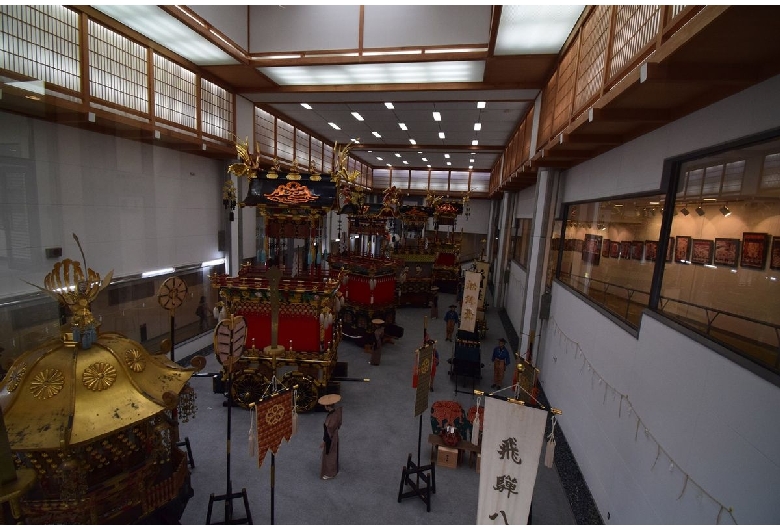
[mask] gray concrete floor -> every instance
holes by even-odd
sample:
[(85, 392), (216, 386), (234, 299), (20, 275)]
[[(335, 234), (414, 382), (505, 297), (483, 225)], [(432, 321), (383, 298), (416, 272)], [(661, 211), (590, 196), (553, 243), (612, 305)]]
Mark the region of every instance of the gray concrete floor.
[[(348, 377), (369, 378), (369, 382), (341, 382), (344, 423), (341, 429), (340, 473), (334, 480), (322, 481), (319, 476), (323, 413), (313, 412), (299, 415), (298, 433), (288, 442), (284, 442), (274, 458), (269, 452), (259, 470), (256, 457), (248, 455), (249, 412), (240, 408), (231, 408), (230, 461), (230, 490), (239, 493), (245, 488), (254, 524), (298, 524), (474, 524), (476, 520), (479, 473), (465, 461), (455, 469), (436, 467), (436, 493), (432, 496), (431, 511), (416, 497), (397, 502), (402, 469), (409, 455), (424, 465), (429, 462), (431, 452), (426, 439), (431, 430), (429, 411), (414, 417), (414, 390), (411, 386), (413, 351), (422, 343), (424, 318), (431, 313), (425, 308), (400, 308), (397, 321), (404, 329), (404, 336), (393, 344), (384, 345), (380, 366), (372, 366), (362, 348), (345, 341), (339, 346), (339, 361), (348, 363)], [(228, 490), (227, 409), (222, 395), (213, 393), (211, 378), (199, 377), (191, 381), (198, 395), (196, 417), (181, 426), (181, 436), (190, 439), (195, 465), (191, 477), (195, 495), (189, 502), (181, 520), (181, 524), (205, 524), (210, 495), (224, 495)], [(555, 468), (548, 469), (540, 462), (532, 505), (532, 524), (575, 525), (575, 519)], [(437, 342), (441, 360), (429, 404), (442, 399), (459, 401), (467, 410), (474, 402), (473, 394), (455, 393), (455, 383), (448, 377), (446, 360), (452, 355), (452, 343), (445, 341), (444, 320), (428, 320), (428, 332)], [(495, 310), (489, 309), (486, 316), (489, 330), (482, 342), (481, 360), (487, 365), (492, 347), (501, 336), (507, 335)], [(490, 392), (492, 371), (486, 367), (475, 388)], [(225, 521), (225, 503), (214, 502), (211, 523)], [(454, 295), (442, 294), (440, 298), (440, 316), (454, 300)], [(244, 517), (243, 501), (239, 499), (233, 502), (233, 518)], [(212, 355), (208, 355), (207, 371), (216, 372), (221, 368)], [(471, 382), (460, 380), (458, 390), (471, 390)]]

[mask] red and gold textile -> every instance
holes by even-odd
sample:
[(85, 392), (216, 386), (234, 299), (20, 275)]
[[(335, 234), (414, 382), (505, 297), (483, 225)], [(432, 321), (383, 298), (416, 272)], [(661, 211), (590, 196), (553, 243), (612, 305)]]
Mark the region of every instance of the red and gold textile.
[(260, 401), (255, 406), (257, 418), (258, 467), (262, 466), (263, 461), (268, 450), (276, 454), (283, 439), (290, 440), (292, 433), (293, 390), (286, 390)]

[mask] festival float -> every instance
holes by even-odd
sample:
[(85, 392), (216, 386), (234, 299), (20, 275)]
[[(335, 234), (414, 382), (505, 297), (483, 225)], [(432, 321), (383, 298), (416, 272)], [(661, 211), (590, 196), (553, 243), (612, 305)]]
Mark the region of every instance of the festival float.
[[(70, 323), (61, 327), (59, 335), (18, 356), (0, 385), (0, 401), (11, 455), (0, 455), (0, 459), (11, 456), (17, 481), (28, 481), (18, 499), (16, 517), (30, 524), (116, 524), (177, 522), (192, 494), (187, 455), (179, 447), (179, 421), (187, 421), (194, 412), (194, 393), (188, 382), (195, 370), (179, 366), (166, 358), (165, 352), (150, 354), (141, 344), (119, 334), (100, 331), (100, 325), (90, 311), (90, 304), (111, 281), (112, 272), (102, 279), (98, 273), (69, 259), (56, 263), (39, 288), (69, 308), (73, 315)], [(192, 363), (202, 369), (206, 360), (197, 356)], [(13, 481), (4, 483), (3, 490), (14, 485)]]
[(326, 236), (325, 220), (328, 212), (337, 208), (337, 191), (342, 187), (350, 190), (354, 185), (346, 171), (347, 148), (339, 153), (339, 169), (331, 175), (311, 170), (301, 174), (296, 161), (286, 173), (276, 163), (268, 170), (260, 168), (260, 157), (249, 154), (248, 145), (239, 143), (236, 147), (241, 162), (229, 166), (230, 173), (249, 180), (248, 192), (240, 207), (256, 207), (258, 215), (259, 250), (257, 264), (241, 266), (237, 276), (213, 275), (210, 284), (216, 288), (228, 314), (242, 317), (247, 325), (243, 355), (232, 364), (233, 378), (230, 391), (234, 403), (244, 408), (259, 400), (271, 381), (275, 379), (288, 388), (297, 387), (297, 410), (303, 412), (314, 409), (321, 394), (337, 392), (339, 383), (331, 381), (338, 364), (337, 353), (341, 332), (338, 316), (342, 301), (337, 293), (343, 278), (341, 270), (326, 266), (327, 254), (323, 249)]
[(398, 210), (399, 194), (394, 186), (384, 190), (382, 203), (365, 203), (365, 190), (351, 189), (343, 184), (340, 189), (341, 214), (347, 215), (348, 225), (343, 244), (338, 253), (332, 253), (328, 260), (331, 268), (342, 272), (342, 282), (339, 288), (339, 295), (343, 302), (339, 314), (344, 335), (360, 345), (374, 344), (376, 328), (381, 327), (387, 340), (403, 336), (403, 329), (396, 324), (396, 278), (399, 262), (391, 256), (389, 224), (394, 224)]

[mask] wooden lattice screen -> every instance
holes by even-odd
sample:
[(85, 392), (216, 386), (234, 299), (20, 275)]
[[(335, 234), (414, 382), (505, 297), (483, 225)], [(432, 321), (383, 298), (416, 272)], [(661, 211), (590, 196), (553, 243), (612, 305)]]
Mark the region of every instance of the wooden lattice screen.
[(158, 53), (154, 53), (154, 60), (155, 118), (193, 130), (197, 127), (197, 90), (196, 74)]
[(231, 140), (234, 120), (233, 113), (232, 95), (228, 91), (216, 84), (205, 79), (201, 78), (201, 128), (203, 133), (225, 140)]

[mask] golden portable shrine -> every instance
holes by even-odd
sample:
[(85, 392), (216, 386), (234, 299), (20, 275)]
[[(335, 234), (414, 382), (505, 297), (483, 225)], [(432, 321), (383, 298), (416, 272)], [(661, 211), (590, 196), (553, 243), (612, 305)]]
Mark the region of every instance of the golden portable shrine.
[[(143, 522), (177, 522), (192, 495), (187, 454), (178, 448), (179, 436), (178, 421), (187, 421), (194, 411), (194, 393), (188, 382), (195, 370), (183, 368), (167, 359), (165, 352), (150, 355), (141, 344), (119, 334), (99, 331), (99, 324), (90, 312), (90, 304), (110, 282), (112, 273), (103, 278), (85, 265), (66, 259), (57, 263), (45, 279), (43, 290), (72, 310), (72, 321), (61, 328), (60, 335), (19, 356), (0, 385), (0, 402), (11, 455), (0, 455), (0, 467), (7, 468), (10, 460), (20, 479), (34, 473), (34, 481), (20, 497), (14, 517), (30, 524), (125, 524)], [(206, 360), (199, 356), (192, 363), (202, 369)]]

